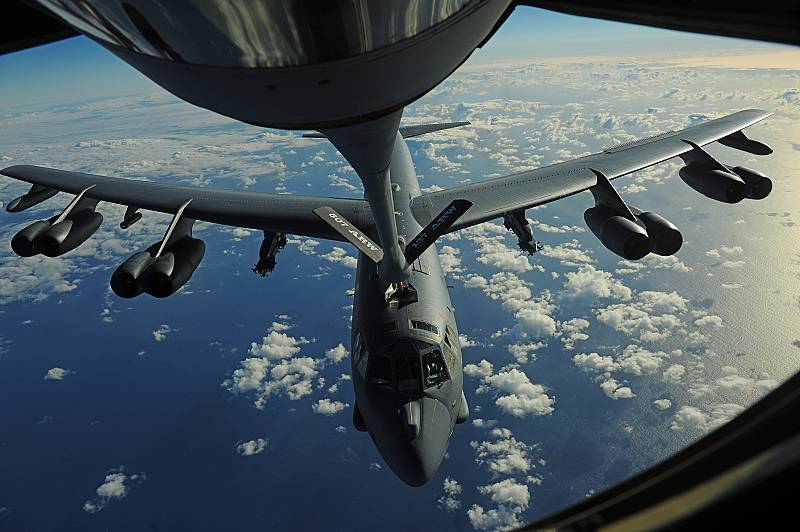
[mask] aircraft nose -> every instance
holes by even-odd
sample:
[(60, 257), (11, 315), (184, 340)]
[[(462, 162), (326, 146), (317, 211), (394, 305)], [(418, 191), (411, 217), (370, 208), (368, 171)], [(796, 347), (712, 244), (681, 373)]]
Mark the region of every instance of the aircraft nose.
[(403, 481), (412, 486), (421, 486), (431, 479), (437, 470), (446, 451), (449, 438), (451, 425), (449, 413), (444, 405), (431, 398), (426, 397), (403, 406), (404, 417), (403, 421), (407, 442), (404, 451), (405, 456), (403, 471), (399, 476)]

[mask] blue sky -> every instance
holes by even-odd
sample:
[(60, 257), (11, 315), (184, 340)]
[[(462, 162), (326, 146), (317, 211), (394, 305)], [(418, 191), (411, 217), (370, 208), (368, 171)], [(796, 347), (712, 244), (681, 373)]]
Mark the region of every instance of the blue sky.
[[(584, 55), (626, 55), (634, 51), (638, 54), (685, 52), (701, 50), (756, 49), (775, 48), (779, 46), (734, 39), (697, 35), (566, 15), (533, 8), (519, 7), (486, 46), (474, 54), (472, 61), (476, 62)], [(67, 102), (160, 91), (156, 85), (106, 50), (83, 36), (0, 57), (0, 109), (10, 110), (34, 104)]]

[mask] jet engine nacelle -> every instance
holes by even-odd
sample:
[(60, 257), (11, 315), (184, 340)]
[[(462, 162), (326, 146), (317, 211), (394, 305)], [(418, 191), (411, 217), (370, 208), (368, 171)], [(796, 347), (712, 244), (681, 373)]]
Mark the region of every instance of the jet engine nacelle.
[(183, 286), (190, 278), (199, 265), (205, 253), (205, 244), (203, 240), (185, 236), (176, 243), (170, 249), (155, 260), (149, 268), (143, 280), (144, 291), (155, 297), (162, 298), (170, 296)]
[(34, 243), (37, 250), (48, 257), (57, 257), (74, 249), (83, 243), (97, 231), (103, 220), (103, 215), (95, 211), (87, 209), (70, 216), (66, 219), (54, 224), (40, 235)]
[(653, 253), (663, 256), (670, 256), (675, 254), (681, 248), (683, 240), (681, 232), (671, 222), (659, 215), (651, 212), (638, 212), (636, 208), (634, 211), (635, 216), (644, 227), (650, 239)]
[(628, 260), (639, 260), (652, 251), (653, 247), (647, 232), (641, 226), (627, 218), (619, 215), (616, 211), (603, 204), (585, 210), (584, 216), (585, 222), (590, 229), (609, 250)]
[(151, 245), (146, 251), (134, 254), (115, 270), (110, 282), (111, 287), (115, 294), (126, 299), (135, 297), (145, 292), (155, 297), (163, 298), (173, 294), (189, 280), (203, 258), (205, 250), (205, 241), (188, 236), (184, 236), (170, 246), (160, 257), (154, 258), (162, 242)]
[(710, 198), (724, 203), (738, 203), (747, 196), (747, 186), (743, 178), (736, 174), (718, 169), (710, 169), (695, 163), (691, 163), (680, 169), (679, 174), (682, 180), (693, 189)]
[(767, 197), (770, 193), (772, 189), (772, 182), (767, 176), (762, 173), (745, 167), (738, 166), (736, 167), (729, 167), (729, 170), (740, 177), (745, 182), (746, 188), (745, 194), (747, 198), (759, 200)]
[(157, 252), (160, 242), (150, 247), (147, 251), (139, 252), (129, 258), (118, 267), (112, 275), (110, 283), (112, 290), (117, 296), (128, 299), (138, 296), (144, 291), (142, 280), (147, 270), (154, 261), (153, 255)]
[(74, 249), (83, 243), (96, 232), (102, 223), (103, 215), (91, 209), (85, 209), (59, 222), (53, 224), (49, 221), (41, 220), (33, 223), (20, 231), (13, 237), (11, 243), (12, 249), (18, 256), (29, 257), (41, 253), (49, 257), (56, 257), (64, 254)]
[(11, 241), (12, 250), (20, 257), (32, 257), (39, 253), (35, 246), (35, 240), (51, 226), (50, 222), (44, 220), (40, 220), (24, 228), (14, 235)]

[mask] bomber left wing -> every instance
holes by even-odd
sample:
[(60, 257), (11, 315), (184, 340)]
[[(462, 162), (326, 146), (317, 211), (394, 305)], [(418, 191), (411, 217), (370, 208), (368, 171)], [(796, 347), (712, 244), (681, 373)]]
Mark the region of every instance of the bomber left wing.
[[(17, 165), (0, 170), (0, 174), (50, 190), (78, 194), (85, 190), (85, 198), (171, 214), (175, 214), (182, 204), (191, 200), (182, 215), (188, 218), (231, 226), (273, 231), (334, 240), (343, 240), (341, 236), (320, 220), (312, 211), (317, 207), (328, 206), (343, 214), (355, 225), (363, 230), (368, 230), (373, 223), (367, 201), (356, 199), (333, 198), (194, 187), (102, 176), (27, 165)], [(15, 212), (15, 202), (10, 202), (6, 208), (11, 212)]]
[(60, 213), (46, 220), (37, 221), (19, 231), (12, 239), (12, 249), (20, 256), (44, 255), (54, 257), (68, 252), (85, 242), (99, 228), (104, 216), (95, 210), (98, 202), (104, 201), (128, 206), (120, 225), (124, 230), (141, 218), (140, 209), (162, 212), (174, 215), (163, 238), (145, 250), (131, 256), (112, 274), (111, 287), (117, 295), (127, 298), (146, 292), (156, 297), (166, 297), (178, 290), (187, 282), (201, 261), (205, 251), (204, 242), (192, 236), (193, 223), (197, 220), (264, 231), (264, 238), (254, 272), (264, 275), (275, 267), (275, 253), (286, 243), (285, 233), (343, 241), (343, 237), (315, 214), (314, 210), (323, 207), (331, 208), (341, 213), (362, 232), (371, 230), (372, 218), (368, 204), (364, 200), (305, 196), (182, 186), (101, 176), (34, 166), (13, 166), (0, 171), (3, 175), (31, 183), (30, 192), (9, 202), (6, 209), (10, 212), (19, 212), (45, 201), (60, 192), (73, 193), (75, 197)]
[(710, 198), (733, 204), (745, 198), (762, 199), (771, 191), (771, 182), (764, 174), (742, 167), (731, 168), (716, 160), (701, 147), (716, 140), (724, 145), (758, 155), (766, 155), (773, 152), (768, 146), (745, 136), (741, 130), (768, 117), (773, 113), (753, 109), (739, 112), (678, 131), (672, 131), (609, 148), (600, 153), (533, 170), (429, 193), (414, 199), (411, 207), (419, 222), (425, 224), (453, 199), (469, 200), (474, 206), (449, 228), (451, 232), (503, 216), (506, 227), (519, 237), (521, 249), (531, 252), (537, 251), (524, 211), (589, 189), (595, 197), (597, 211), (590, 209), (585, 216), (588, 225), (607, 247), (627, 258), (636, 258), (645, 248), (630, 243), (639, 242), (650, 233), (654, 252), (664, 254), (676, 251), (674, 243), (659, 249), (655, 242), (661, 234), (673, 234), (674, 226), (659, 216), (628, 208), (608, 181), (679, 156), (686, 164), (679, 174), (688, 185)]

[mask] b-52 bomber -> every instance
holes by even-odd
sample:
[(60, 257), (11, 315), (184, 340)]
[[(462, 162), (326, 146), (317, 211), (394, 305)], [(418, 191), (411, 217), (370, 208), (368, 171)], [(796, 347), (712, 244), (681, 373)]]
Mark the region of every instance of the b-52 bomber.
[(87, 241), (104, 220), (97, 206), (105, 201), (127, 206), (121, 228), (132, 226), (146, 209), (173, 215), (162, 239), (124, 261), (111, 276), (111, 289), (121, 298), (171, 296), (189, 280), (205, 254), (205, 243), (191, 234), (195, 220), (264, 231), (264, 242), (255, 272), (270, 272), (287, 234), (349, 242), (358, 250), (351, 338), (351, 365), (355, 399), (352, 422), (359, 431), (368, 432), (389, 467), (407, 485), (421, 486), (435, 474), (456, 426), (470, 417), (463, 388), (462, 359), (457, 323), (434, 242), (443, 235), (501, 217), (524, 253), (538, 250), (525, 210), (590, 190), (595, 204), (584, 212), (585, 223), (605, 247), (627, 260), (639, 260), (651, 253), (669, 257), (679, 250), (683, 241), (680, 231), (660, 215), (628, 205), (610, 183), (615, 179), (676, 157), (682, 158), (681, 179), (699, 193), (725, 204), (766, 197), (773, 187), (769, 178), (755, 170), (725, 165), (703, 148), (713, 142), (760, 156), (772, 153), (768, 146), (746, 136), (742, 130), (770, 116), (767, 111), (745, 110), (678, 131), (670, 131), (562, 163), (428, 193), (422, 193), (405, 138), (467, 124), (461, 123), (400, 126), (403, 108), (439, 84), (494, 32), (511, 5), (510, 0), (424, 0), (420, 2), (298, 1), (208, 2), (203, 9), (190, 2), (39, 0), (34, 3), (108, 49), (167, 90), (189, 102), (256, 126), (317, 131), (308, 135), (328, 140), (349, 161), (364, 186), (364, 199), (348, 199), (181, 186), (24, 165), (5, 168), (1, 174), (32, 184), (29, 192), (7, 204), (8, 212), (20, 212), (63, 192), (75, 196), (62, 212), (21, 229), (10, 244), (19, 256), (61, 256)]

